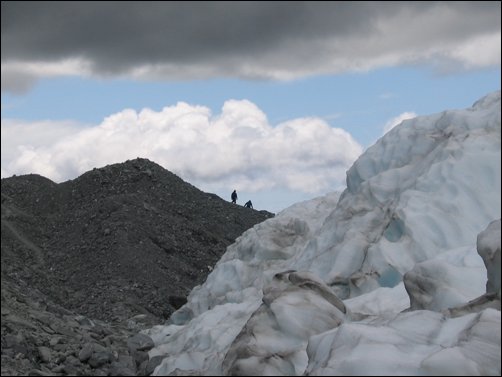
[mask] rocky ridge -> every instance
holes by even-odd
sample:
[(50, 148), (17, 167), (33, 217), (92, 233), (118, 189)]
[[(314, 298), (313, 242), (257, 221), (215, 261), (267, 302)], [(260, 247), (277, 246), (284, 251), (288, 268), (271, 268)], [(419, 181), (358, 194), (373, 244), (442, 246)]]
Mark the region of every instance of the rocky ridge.
[(27, 175), (2, 179), (2, 375), (145, 375), (152, 372), (156, 360), (149, 360), (146, 352), (152, 345), (137, 332), (142, 329), (160, 323), (185, 302), (185, 298), (194, 286), (203, 282), (228, 245), (247, 229), (273, 215), (265, 211), (257, 211), (232, 204), (213, 194), (204, 193), (153, 162), (142, 158), (89, 171), (76, 179), (58, 184), (38, 175)]

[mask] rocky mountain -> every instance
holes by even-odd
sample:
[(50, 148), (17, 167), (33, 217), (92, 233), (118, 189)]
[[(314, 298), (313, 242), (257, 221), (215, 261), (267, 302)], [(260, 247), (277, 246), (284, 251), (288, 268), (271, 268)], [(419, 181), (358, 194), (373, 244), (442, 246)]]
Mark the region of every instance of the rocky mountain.
[(229, 245), (246, 230), (272, 216), (267, 211), (257, 211), (230, 203), (213, 194), (204, 193), (153, 162), (140, 158), (92, 170), (73, 180), (58, 184), (34, 174), (2, 179), (2, 239), (1, 243), (2, 277), (2, 374), (90, 374), (97, 375), (146, 373), (147, 359), (144, 347), (127, 340), (141, 328), (161, 323), (176, 309), (186, 301), (186, 296), (194, 286), (201, 284)]

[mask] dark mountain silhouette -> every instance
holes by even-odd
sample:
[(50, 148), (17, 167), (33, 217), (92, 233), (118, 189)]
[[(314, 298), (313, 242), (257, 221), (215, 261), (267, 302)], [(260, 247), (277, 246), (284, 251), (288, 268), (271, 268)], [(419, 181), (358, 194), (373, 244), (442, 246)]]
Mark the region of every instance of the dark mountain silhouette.
[[(178, 307), (183, 304), (186, 296), (194, 286), (203, 282), (228, 245), (246, 230), (274, 215), (265, 211), (257, 211), (230, 203), (213, 194), (204, 193), (153, 162), (140, 158), (87, 172), (76, 179), (58, 184), (38, 175), (31, 174), (2, 179), (2, 238), (1, 247), (2, 269), (2, 375), (13, 373), (8, 367), (26, 369), (12, 360), (23, 360), (35, 371), (40, 363), (47, 371), (65, 373), (64, 366), (71, 372), (86, 373), (94, 372), (77, 355), (85, 342), (84, 332), (97, 342), (97, 338), (115, 335), (123, 340), (138, 330), (138, 326), (161, 323)], [(52, 360), (55, 353), (66, 359), (72, 356), (75, 365), (67, 363), (58, 371), (59, 364)], [(74, 342), (70, 354), (60, 354), (53, 346)], [(111, 373), (111, 365), (119, 359), (108, 356), (107, 362), (99, 366), (101, 372)], [(124, 362), (116, 367), (112, 373), (119, 373), (116, 368), (125, 368), (136, 373), (136, 369)], [(139, 353), (129, 354), (138, 367), (145, 361), (134, 359)], [(102, 330), (93, 337), (98, 321)], [(53, 345), (55, 335), (60, 337), (59, 342)], [(79, 336), (69, 336), (70, 330)], [(67, 322), (73, 321), (74, 329)]]

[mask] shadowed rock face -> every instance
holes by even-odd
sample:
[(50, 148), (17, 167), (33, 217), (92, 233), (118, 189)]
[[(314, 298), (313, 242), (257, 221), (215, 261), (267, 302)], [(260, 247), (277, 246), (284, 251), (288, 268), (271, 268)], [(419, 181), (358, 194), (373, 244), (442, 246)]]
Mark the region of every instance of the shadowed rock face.
[[(81, 342), (83, 326), (74, 317), (83, 316), (105, 328), (109, 325), (122, 326), (121, 337), (135, 333), (139, 327), (159, 323), (168, 317), (195, 285), (202, 283), (228, 246), (247, 229), (273, 215), (265, 211), (257, 211), (232, 204), (213, 194), (204, 193), (158, 165), (146, 159), (136, 159), (90, 171), (75, 179), (59, 184), (37, 175), (16, 176), (2, 180), (2, 373), (13, 374), (13, 369), (4, 370), (4, 349), (13, 358), (20, 353), (28, 360), (55, 363), (47, 349), (37, 347), (47, 346), (54, 352), (56, 330), (49, 328), (50, 321), (71, 330), (66, 324), (70, 319), (75, 327), (65, 337)], [(108, 354), (100, 354), (93, 358), (109, 358), (97, 369), (112, 365)], [(8, 344), (4, 344), (4, 336), (11, 336)], [(24, 373), (30, 371), (26, 362)], [(117, 367), (127, 367), (125, 362)], [(110, 328), (104, 333), (116, 331)], [(75, 353), (80, 351), (77, 343)], [(46, 321), (37, 321), (42, 316)]]

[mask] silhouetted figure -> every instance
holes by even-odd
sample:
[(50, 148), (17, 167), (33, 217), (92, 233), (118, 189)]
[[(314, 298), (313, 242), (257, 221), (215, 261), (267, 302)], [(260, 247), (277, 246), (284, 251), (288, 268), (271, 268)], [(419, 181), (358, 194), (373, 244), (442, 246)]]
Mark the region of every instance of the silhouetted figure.
[(238, 198), (236, 191), (237, 190), (234, 190), (231, 195), (232, 203), (236, 204), (236, 202)]
[(249, 208), (253, 209), (253, 206), (251, 200), (248, 200), (245, 204), (244, 206), (247, 208)]

